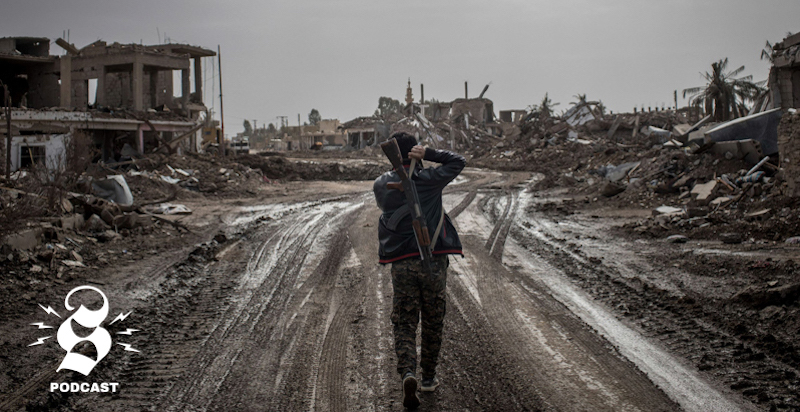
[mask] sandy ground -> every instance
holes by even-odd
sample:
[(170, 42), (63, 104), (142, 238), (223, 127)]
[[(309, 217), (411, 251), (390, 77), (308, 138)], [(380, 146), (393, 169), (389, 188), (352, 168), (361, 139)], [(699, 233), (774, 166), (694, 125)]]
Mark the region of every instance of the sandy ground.
[[(195, 232), (174, 238), (155, 253), (141, 253), (101, 271), (88, 268), (63, 279), (43, 276), (25, 299), (10, 294), (0, 313), (1, 410), (164, 411), (292, 410), (402, 410), (390, 320), (392, 294), (389, 267), (377, 264), (377, 210), (369, 182), (308, 182), (287, 183), (260, 198), (188, 201), (195, 213), (180, 219)], [(466, 257), (452, 257), (448, 281), (448, 306), (439, 372), (442, 385), (434, 393), (422, 395), (422, 410), (477, 410), (718, 411), (790, 409), (799, 408), (796, 363), (781, 350), (737, 334), (738, 324), (727, 317), (738, 309), (718, 306), (746, 285), (703, 272), (713, 265), (696, 257), (736, 253), (775, 254), (768, 250), (734, 250), (715, 244), (674, 245), (632, 238), (611, 229), (641, 216), (641, 210), (607, 210), (571, 213), (541, 211), (540, 206), (558, 199), (559, 193), (532, 190), (540, 175), (467, 169), (445, 192), (445, 204), (461, 235)], [(37, 305), (65, 310), (61, 302), (70, 288), (89, 283), (104, 289), (111, 305), (107, 323), (118, 313), (132, 311), (128, 318), (108, 327), (117, 340), (141, 351), (132, 353), (117, 344), (88, 377), (55, 369), (65, 353), (53, 339), (27, 347), (43, 335), (31, 322), (61, 323)], [(119, 392), (66, 394), (48, 392), (50, 382), (120, 382)], [(118, 335), (128, 327), (140, 330), (132, 335)], [(787, 260), (796, 253), (792, 249), (782, 251)], [(790, 339), (776, 332), (777, 343)]]

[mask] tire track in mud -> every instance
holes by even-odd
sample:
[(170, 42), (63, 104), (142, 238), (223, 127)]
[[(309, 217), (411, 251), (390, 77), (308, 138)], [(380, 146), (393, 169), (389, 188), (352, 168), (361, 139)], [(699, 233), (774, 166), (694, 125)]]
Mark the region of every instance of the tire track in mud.
[[(462, 275), (451, 269), (448, 281), (448, 312), (445, 318), (445, 331), (440, 364), (442, 380), (447, 384), (437, 394), (437, 405), (454, 409), (475, 410), (476, 405), (480, 410), (528, 411), (553, 410), (552, 406), (545, 404), (535, 382), (531, 378), (524, 365), (518, 362), (518, 353), (513, 349), (517, 344), (509, 344), (504, 335), (498, 333), (498, 325), (472, 297), (469, 291), (455, 278)], [(453, 396), (461, 402), (445, 403), (446, 395)]]
[[(113, 397), (102, 397), (96, 402), (81, 401), (80, 405), (89, 410), (231, 410), (232, 404), (226, 402), (238, 388), (219, 394), (220, 389), (230, 388), (235, 366), (245, 359), (242, 352), (255, 351), (270, 340), (286, 337), (285, 358), (294, 356), (291, 349), (301, 343), (298, 339), (281, 331), (279, 338), (274, 337), (278, 320), (291, 331), (297, 330), (303, 314), (296, 319), (280, 318), (273, 314), (285, 312), (290, 301), (297, 304), (304, 298), (308, 300), (315, 288), (314, 283), (325, 278), (341, 262), (341, 253), (334, 253), (338, 258), (319, 259), (318, 272), (298, 277), (314, 245), (329, 242), (313, 238), (323, 232), (332, 233), (345, 218), (355, 214), (352, 202), (318, 203), (305, 210), (283, 211), (280, 222), (269, 218), (231, 228), (251, 241), (230, 241), (221, 252), (214, 242), (202, 245), (166, 275), (158, 288), (161, 292), (147, 297), (150, 304), (133, 314), (142, 331), (132, 345), (143, 350), (140, 356), (126, 355), (104, 364), (111, 366), (92, 374), (101, 377), (108, 376), (122, 383), (120, 393)], [(303, 294), (297, 299), (293, 293), (298, 288)], [(259, 409), (269, 404), (262, 397)], [(304, 362), (298, 362), (297, 368), (308, 368)], [(160, 265), (154, 271), (162, 271), (166, 266)]]
[[(327, 247), (312, 236), (319, 236), (332, 221), (335, 227), (347, 223), (341, 214), (354, 215), (351, 210), (334, 215), (321, 213), (311, 227), (304, 223), (297, 227), (297, 231), (290, 231), (286, 236), (299, 238), (293, 242), (278, 242), (272, 250), (281, 249), (293, 255), (269, 269), (262, 283), (253, 294), (251, 316), (241, 318), (229, 337), (210, 349), (211, 353), (227, 348), (231, 344), (238, 345), (238, 353), (225, 364), (215, 366), (216, 374), (224, 371), (216, 390), (208, 390), (208, 410), (229, 410), (234, 404), (245, 409), (262, 408), (268, 404), (270, 410), (307, 409), (309, 400), (315, 392), (319, 361), (315, 351), (319, 353), (324, 335), (319, 330), (326, 320), (325, 312), (329, 307), (335, 309), (330, 292), (346, 244), (341, 233), (327, 240), (333, 246), (310, 271), (306, 278), (301, 277), (310, 249)], [(274, 263), (275, 253), (262, 253), (259, 260)], [(188, 399), (180, 404), (186, 405)]]
[[(295, 275), (305, 258), (305, 252), (302, 247), (311, 235), (311, 231), (302, 234), (302, 230), (311, 219), (300, 215), (284, 230), (277, 231), (265, 241), (265, 245), (274, 245), (275, 251), (282, 249), (279, 253), (257, 255), (256, 267), (248, 270), (243, 277), (240, 287), (245, 289), (234, 294), (244, 297), (238, 302), (234, 302), (202, 345), (197, 354), (191, 359), (191, 369), (187, 371), (169, 392), (161, 406), (162, 410), (181, 410), (188, 407), (203, 408), (212, 403), (230, 371), (231, 365), (236, 362), (245, 346), (245, 340), (241, 337), (248, 337), (252, 327), (262, 315), (269, 305), (282, 302), (273, 302), (277, 289), (286, 286), (287, 278)], [(212, 276), (223, 276), (236, 268), (220, 265), (212, 269)], [(264, 258), (269, 260), (267, 269), (260, 266), (264, 264)]]
[(447, 212), (448, 216), (452, 219), (454, 219), (459, 215), (473, 202), (477, 195), (477, 190), (470, 190), (464, 199), (457, 205), (451, 210)]
[[(544, 225), (539, 224), (537, 218), (527, 217), (525, 221), (513, 228), (512, 235), (522, 247), (564, 273), (568, 279), (587, 293), (630, 318), (645, 332), (645, 336), (656, 339), (695, 364), (710, 358), (717, 359), (720, 363), (745, 365), (756, 362), (763, 363), (762, 357), (739, 341), (701, 320), (706, 317), (700, 305), (687, 305), (684, 298), (671, 298), (671, 292), (639, 283), (637, 288), (632, 281), (621, 276), (618, 269), (583, 256), (580, 250), (574, 251), (567, 248), (564, 240), (548, 232)], [(748, 376), (746, 381), (768, 386), (777, 392), (787, 392), (774, 386), (774, 379)], [(726, 371), (721, 377), (730, 382), (742, 379), (741, 372)], [(530, 285), (532, 281), (523, 277), (519, 280), (526, 285)], [(780, 370), (783, 365), (775, 362), (774, 367)]]
[[(656, 410), (674, 410), (677, 406), (659, 390), (631, 363), (614, 351), (606, 340), (597, 335), (563, 305), (547, 293), (545, 285), (531, 285), (520, 289), (520, 281), (529, 279), (513, 268), (508, 268), (501, 263), (505, 240), (513, 227), (519, 203), (518, 192), (504, 194), (506, 200), (502, 213), (492, 213), (497, 210), (495, 199), (486, 199), (478, 204), (477, 212), (496, 216), (494, 227), (485, 242), (472, 235), (466, 236), (461, 240), (476, 263), (471, 271), (483, 273), (477, 277), (483, 312), (494, 327), (501, 342), (497, 347), (511, 349), (509, 355), (513, 363), (535, 382), (546, 406), (552, 408), (610, 410), (626, 409), (647, 411)], [(519, 289), (536, 290), (537, 294), (523, 293)], [(560, 375), (550, 370), (568, 368)], [(532, 314), (536, 319), (522, 320)], [(488, 207), (492, 208), (492, 212), (480, 211)], [(566, 377), (570, 375), (579, 375), (580, 379)], [(557, 362), (548, 359), (553, 355)]]

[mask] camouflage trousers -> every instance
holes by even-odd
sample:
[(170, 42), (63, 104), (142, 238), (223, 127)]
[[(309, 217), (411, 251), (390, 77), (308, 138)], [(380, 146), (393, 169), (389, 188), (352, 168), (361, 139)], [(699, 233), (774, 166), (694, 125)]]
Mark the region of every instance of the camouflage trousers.
[(416, 374), (417, 359), (416, 344), (416, 334), (421, 315), (421, 365), (424, 379), (434, 377), (442, 341), (443, 322), (446, 308), (445, 295), (447, 269), (449, 265), (447, 254), (433, 257), (433, 275), (427, 274), (423, 268), (420, 260), (416, 258), (405, 259), (392, 264), (391, 270), (394, 293), (392, 319), (395, 342), (395, 349), (398, 360), (397, 369), (401, 376), (410, 371)]

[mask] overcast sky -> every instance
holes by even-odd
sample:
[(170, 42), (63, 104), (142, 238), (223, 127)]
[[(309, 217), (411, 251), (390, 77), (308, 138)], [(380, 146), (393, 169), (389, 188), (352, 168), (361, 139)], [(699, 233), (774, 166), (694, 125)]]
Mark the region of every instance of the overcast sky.
[[(731, 69), (744, 65), (755, 81), (767, 78), (769, 65), (758, 58), (766, 40), (777, 43), (789, 32), (800, 32), (800, 0), (753, 1), (749, 0), (607, 0), (516, 1), (432, 0), (385, 1), (377, 0), (316, 1), (196, 0), (72, 0), (68, 1), (6, 0), (0, 18), (0, 36), (38, 36), (56, 39), (69, 29), (70, 42), (80, 47), (100, 39), (110, 42), (155, 44), (167, 37), (173, 42), (188, 43), (212, 49), (221, 46), (226, 135), (241, 131), (243, 119), (257, 120), (259, 125), (276, 121), (276, 116), (285, 115), (294, 126), (299, 113), (303, 122), (314, 107), (325, 117), (345, 121), (374, 113), (380, 95), (403, 101), (408, 77), (418, 101), (421, 83), (425, 85), (425, 97), (446, 101), (464, 96), (464, 81), (469, 81), (469, 95), (475, 98), (486, 84), (492, 83), (485, 96), (493, 100), (495, 110), (522, 109), (541, 100), (545, 92), (565, 110), (576, 94), (585, 93), (590, 100), (602, 100), (612, 111), (632, 111), (633, 107), (671, 105), (674, 89), (679, 91), (679, 105), (685, 105), (681, 89), (704, 84), (701, 73), (710, 70), (711, 63), (727, 56)], [(218, 95), (211, 104), (211, 59), (206, 58), (206, 105), (219, 107)], [(63, 54), (61, 48), (51, 43), (51, 54)]]

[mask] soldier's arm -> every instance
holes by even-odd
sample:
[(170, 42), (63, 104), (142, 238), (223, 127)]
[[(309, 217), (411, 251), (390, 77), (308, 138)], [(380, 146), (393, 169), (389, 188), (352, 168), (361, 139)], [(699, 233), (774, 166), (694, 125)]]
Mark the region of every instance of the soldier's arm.
[(425, 148), (424, 160), (442, 164), (439, 167), (427, 169), (429, 173), (431, 183), (442, 188), (452, 181), (463, 170), (466, 165), (466, 159), (462, 156), (456, 153), (445, 150), (439, 150), (431, 148)]

